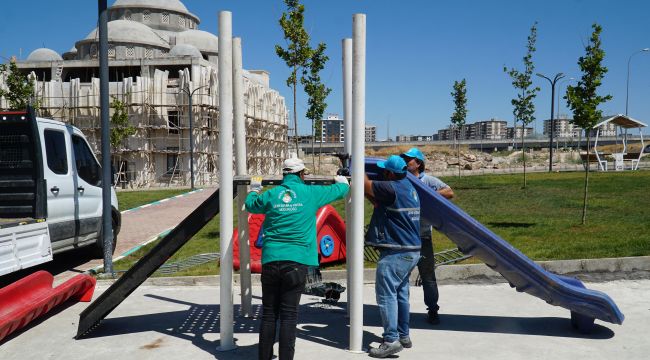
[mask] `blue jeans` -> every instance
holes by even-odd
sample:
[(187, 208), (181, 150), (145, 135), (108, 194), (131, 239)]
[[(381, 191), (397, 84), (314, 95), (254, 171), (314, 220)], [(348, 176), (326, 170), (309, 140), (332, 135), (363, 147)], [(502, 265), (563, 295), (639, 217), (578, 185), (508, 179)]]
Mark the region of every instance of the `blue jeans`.
[(401, 338), (409, 335), (409, 277), (411, 272), (417, 264), (420, 257), (420, 251), (405, 251), (381, 250), (376, 272), (376, 299), (380, 312), (384, 332), (382, 336), (385, 342), (393, 342)]

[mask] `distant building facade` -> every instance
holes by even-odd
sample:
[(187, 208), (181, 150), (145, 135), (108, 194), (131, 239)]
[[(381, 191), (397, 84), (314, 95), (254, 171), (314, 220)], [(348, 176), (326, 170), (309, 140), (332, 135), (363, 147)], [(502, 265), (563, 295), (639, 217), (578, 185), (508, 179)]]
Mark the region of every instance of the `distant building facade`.
[[(554, 136), (558, 138), (576, 138), (581, 136), (582, 129), (572, 123), (572, 119), (566, 118), (554, 119)], [(599, 127), (599, 136), (611, 137), (616, 136), (616, 125), (610, 122)], [(551, 120), (549, 119), (544, 120), (544, 128), (543, 133), (550, 136), (551, 128)], [(602, 120), (612, 117), (610, 116), (606, 116), (602, 118)]]
[[(137, 131), (112, 150), (113, 165), (118, 173), (118, 182), (134, 187), (189, 185), (190, 173), (190, 149), (194, 154), (194, 173), (197, 185), (209, 185), (218, 183), (218, 75), (218, 36), (198, 29), (200, 18), (192, 14), (180, 0), (116, 0), (108, 10), (109, 96), (126, 104), (130, 124)], [(98, 58), (99, 54), (98, 29), (94, 29), (88, 35), (77, 41), (70, 50), (61, 55), (54, 50), (42, 48), (32, 51), (26, 59), (19, 59), (16, 64), (22, 73), (34, 79), (36, 97), (40, 104), (39, 115), (60, 120), (78, 127), (98, 154), (100, 139), (100, 108)], [(288, 114), (283, 97), (269, 86), (269, 73), (263, 70), (243, 70), (244, 114), (246, 120), (247, 138), (248, 171), (252, 174), (278, 174), (288, 151)], [(189, 108), (186, 90), (195, 91), (193, 98), (193, 108)], [(193, 115), (192, 137), (190, 136), (189, 119), (190, 111)], [(7, 99), (0, 98), (0, 108), (8, 108)], [(0, 78), (0, 87), (4, 87), (6, 79)], [(191, 148), (190, 137), (194, 142)]]
[(317, 141), (334, 143), (339, 142), (345, 142), (345, 127), (344, 120), (335, 114), (329, 114), (326, 119), (321, 120), (321, 137), (315, 141)]
[(523, 135), (523, 137), (527, 137), (533, 134), (533, 128), (531, 127), (527, 127), (517, 126), (515, 127), (508, 127), (507, 130), (507, 139), (521, 139)]
[(395, 139), (396, 142), (428, 142), (433, 141), (433, 135), (397, 135)]
[(365, 142), (368, 143), (372, 142), (376, 142), (376, 126), (374, 125), (365, 125)]

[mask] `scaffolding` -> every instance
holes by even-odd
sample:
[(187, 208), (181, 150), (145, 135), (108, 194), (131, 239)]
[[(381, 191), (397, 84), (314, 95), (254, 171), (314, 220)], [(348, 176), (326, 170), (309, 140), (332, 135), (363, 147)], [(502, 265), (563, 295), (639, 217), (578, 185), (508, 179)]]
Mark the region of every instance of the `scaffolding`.
[[(189, 101), (187, 93), (180, 89), (198, 89), (193, 96), (194, 178), (198, 186), (216, 185), (218, 181), (219, 107), (217, 70), (213, 67), (195, 64), (177, 72), (178, 77), (170, 78), (167, 70), (151, 69), (151, 77), (143, 76), (129, 77), (122, 73), (122, 81), (110, 82), (109, 86), (110, 96), (124, 102), (127, 106), (129, 123), (135, 130), (135, 134), (123, 140), (119, 146), (112, 149), (112, 160), (118, 186), (136, 188), (143, 188), (155, 186), (188, 186), (190, 182), (190, 146)], [(248, 174), (279, 174), (283, 159), (288, 155), (288, 115), (283, 96), (256, 80), (254, 76), (244, 76), (244, 110), (246, 126)], [(91, 78), (89, 82), (81, 82), (78, 78), (63, 82), (59, 73), (64, 74), (65, 68), (57, 69), (57, 75), (53, 81), (38, 81), (34, 72), (29, 75), (35, 79), (35, 93), (40, 105), (39, 116), (56, 119), (77, 127), (84, 133), (96, 154), (100, 155), (100, 135), (99, 78)], [(0, 107), (7, 107), (5, 99), (0, 99)], [(0, 78), (0, 87), (4, 85)]]

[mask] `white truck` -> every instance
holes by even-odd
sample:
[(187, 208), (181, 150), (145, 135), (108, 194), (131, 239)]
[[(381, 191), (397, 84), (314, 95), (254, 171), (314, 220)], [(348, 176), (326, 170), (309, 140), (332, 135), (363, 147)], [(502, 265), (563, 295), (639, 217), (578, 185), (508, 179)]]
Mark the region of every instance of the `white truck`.
[[(33, 110), (29, 108), (25, 111), (0, 112), (0, 276), (18, 270), (52, 260), (54, 254), (85, 246), (92, 246), (91, 250), (98, 258), (103, 256), (101, 167), (81, 131), (73, 126), (54, 120), (36, 117)], [(111, 187), (111, 213), (113, 232), (113, 252), (121, 223), (121, 218), (115, 193)]]

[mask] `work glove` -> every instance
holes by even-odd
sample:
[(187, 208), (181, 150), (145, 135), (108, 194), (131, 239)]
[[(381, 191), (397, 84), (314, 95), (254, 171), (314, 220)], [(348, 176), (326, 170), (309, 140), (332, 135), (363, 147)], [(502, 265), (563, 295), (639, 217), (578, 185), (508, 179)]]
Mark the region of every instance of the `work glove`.
[(349, 183), (346, 177), (344, 176), (338, 175), (334, 177), (335, 184), (336, 183), (340, 183), (344, 184), (349, 185)]
[(260, 176), (252, 176), (250, 180), (249, 192), (255, 192), (259, 194), (262, 190), (263, 189), (262, 182), (263, 178)]

